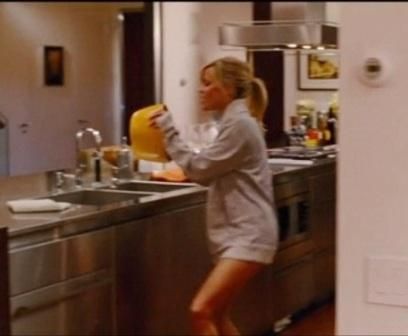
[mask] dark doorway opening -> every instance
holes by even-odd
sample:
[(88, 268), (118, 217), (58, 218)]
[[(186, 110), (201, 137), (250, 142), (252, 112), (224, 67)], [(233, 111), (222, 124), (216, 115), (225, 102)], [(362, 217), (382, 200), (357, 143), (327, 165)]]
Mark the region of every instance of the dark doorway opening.
[(143, 107), (154, 103), (154, 67), (153, 34), (153, 4), (145, 2), (143, 11), (123, 11), (124, 18), (123, 31), (123, 97), (124, 107), (122, 124), (123, 126), (122, 135), (129, 137), (129, 122), (133, 112)]
[[(285, 133), (283, 129), (284, 121), (284, 55), (283, 51), (267, 51), (263, 52), (253, 52), (253, 63), (255, 75), (264, 80), (269, 96), (269, 103), (265, 112), (264, 121), (267, 131), (265, 135), (266, 144), (270, 148), (283, 146), (287, 145), (287, 141)], [(253, 2), (252, 13), (253, 20), (272, 20), (272, 13), (271, 2)]]

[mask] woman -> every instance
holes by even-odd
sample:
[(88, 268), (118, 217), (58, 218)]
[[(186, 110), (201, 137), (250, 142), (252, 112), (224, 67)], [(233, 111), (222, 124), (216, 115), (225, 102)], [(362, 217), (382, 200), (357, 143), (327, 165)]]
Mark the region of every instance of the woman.
[(271, 172), (267, 162), (265, 142), (263, 136), (262, 120), (267, 102), (266, 91), (262, 81), (254, 77), (248, 64), (232, 57), (227, 57), (216, 60), (204, 67), (201, 72), (200, 100), (203, 110), (213, 112), (218, 122), (219, 133), (213, 143), (199, 151), (192, 151), (180, 137), (169, 112), (159, 111), (151, 116), (151, 126), (160, 128), (164, 134), (167, 151), (172, 158), (192, 181), (208, 186), (207, 225), (210, 252), (214, 258), (215, 265), (193, 300), (190, 308), (193, 332), (197, 335), (239, 335), (238, 331), (230, 319), (229, 312), (231, 304), (248, 281), (267, 264), (272, 263), (278, 245), (278, 227), (274, 209)]

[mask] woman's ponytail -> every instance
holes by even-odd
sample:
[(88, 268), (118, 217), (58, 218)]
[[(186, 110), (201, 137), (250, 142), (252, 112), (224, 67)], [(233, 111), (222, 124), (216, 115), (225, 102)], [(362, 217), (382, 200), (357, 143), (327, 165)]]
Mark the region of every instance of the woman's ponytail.
[(248, 106), (252, 116), (257, 120), (263, 128), (263, 120), (266, 108), (268, 104), (268, 96), (266, 88), (264, 82), (259, 78), (254, 77), (251, 81), (251, 87), (247, 100)]

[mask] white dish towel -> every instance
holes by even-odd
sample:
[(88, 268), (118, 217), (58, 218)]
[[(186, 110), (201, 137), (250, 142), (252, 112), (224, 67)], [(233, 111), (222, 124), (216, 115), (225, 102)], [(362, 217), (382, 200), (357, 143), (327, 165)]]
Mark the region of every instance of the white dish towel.
[(51, 199), (27, 199), (23, 200), (19, 200), (9, 201), (6, 204), (13, 212), (18, 213), (37, 212), (60, 211), (64, 210), (70, 207), (72, 203), (62, 202), (57, 202)]

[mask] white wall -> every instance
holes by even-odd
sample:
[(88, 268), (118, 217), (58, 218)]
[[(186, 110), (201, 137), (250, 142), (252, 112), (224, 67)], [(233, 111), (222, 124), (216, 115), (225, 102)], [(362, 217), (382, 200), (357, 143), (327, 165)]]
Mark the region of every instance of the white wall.
[(250, 20), (252, 6), (250, 2), (163, 2), (163, 82), (163, 99), (172, 111), (176, 124), (182, 128), (189, 124), (197, 122), (200, 115), (200, 110), (198, 102), (199, 72), (202, 66), (216, 58), (228, 55), (234, 56), (245, 60), (245, 50), (223, 50), (218, 44), (218, 26), (227, 21)]
[(197, 73), (198, 65), (198, 45), (195, 19), (199, 9), (199, 3), (183, 2), (162, 2), (163, 28), (163, 100), (171, 111), (177, 125), (184, 128), (184, 124), (191, 123), (196, 120), (198, 105), (197, 106), (198, 99), (196, 90), (198, 81)]
[(199, 21), (199, 32), (200, 54), (199, 63), (201, 67), (218, 58), (226, 56), (231, 56), (236, 57), (242, 60), (246, 60), (246, 53), (244, 48), (238, 48), (224, 47), (219, 45), (218, 40), (218, 28), (224, 23), (238, 21), (247, 21), (252, 20), (252, 10), (253, 2), (201, 2), (200, 6)]
[(341, 2), (336, 2), (328, 1), (330, 2), (326, 2), (326, 15), (327, 21), (335, 23), (340, 23), (340, 14)]
[[(407, 64), (408, 44), (402, 32), (408, 31), (408, 3), (342, 3), (341, 8), (341, 73), (340, 96), (341, 106), (339, 135), (341, 152), (338, 167), (338, 230), (336, 327), (338, 335), (408, 335), (408, 303), (403, 306), (376, 303), (368, 300), (367, 289), (377, 281), (381, 286), (377, 294), (384, 296), (388, 293), (393, 300), (407, 299), (408, 287), (407, 265), (390, 269), (380, 268), (376, 277), (368, 279), (367, 258), (388, 256), (394, 259), (408, 260), (408, 208), (407, 203), (408, 177), (408, 117), (407, 104), (408, 70)], [(360, 82), (357, 75), (361, 61), (368, 56), (380, 56), (390, 63), (393, 71), (388, 83), (378, 88), (370, 87)]]
[[(120, 126), (120, 73), (118, 49), (114, 52), (113, 45), (117, 46), (120, 35), (120, 25), (116, 15), (120, 7), (141, 7), (141, 3), (126, 4), (122, 3), (101, 4), (89, 3), (24, 3), (2, 2), (0, 6), (0, 93), (0, 111), (9, 119), (10, 131), (10, 169), (12, 174), (22, 174), (46, 170), (70, 167), (74, 164), (75, 132), (79, 127), (77, 119), (90, 119), (90, 126), (100, 129), (105, 144), (111, 144), (118, 141)], [(65, 82), (63, 87), (48, 87), (43, 85), (43, 61), (42, 48), (46, 45), (55, 45), (64, 47), (65, 66)], [(22, 132), (19, 126), (25, 122), (29, 125), (26, 133)]]

